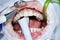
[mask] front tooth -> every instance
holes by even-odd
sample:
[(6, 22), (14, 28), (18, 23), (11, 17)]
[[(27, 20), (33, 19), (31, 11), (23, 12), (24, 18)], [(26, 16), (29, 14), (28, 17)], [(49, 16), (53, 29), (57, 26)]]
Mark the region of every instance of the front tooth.
[(38, 13), (34, 12), (34, 16), (38, 15), (36, 14)]
[(28, 16), (33, 16), (33, 13), (31, 9), (28, 13)]
[(19, 16), (22, 17), (24, 16), (23, 11), (19, 13)]
[(38, 32), (39, 30), (37, 27), (36, 31)]
[(28, 11), (26, 10), (24, 10), (24, 16), (28, 16)]

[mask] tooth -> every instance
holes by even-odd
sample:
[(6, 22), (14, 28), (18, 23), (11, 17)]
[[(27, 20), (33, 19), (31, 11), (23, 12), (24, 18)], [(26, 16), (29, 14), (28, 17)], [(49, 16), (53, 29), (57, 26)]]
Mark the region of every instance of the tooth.
[(30, 28), (31, 32), (33, 32), (33, 28)]
[(36, 32), (38, 30), (35, 28), (33, 28), (33, 31)]
[(20, 33), (22, 33), (22, 31), (17, 31)]
[(20, 17), (24, 16), (23, 12), (19, 12), (14, 19), (14, 21), (18, 20)]
[(24, 16), (23, 11), (19, 13), (19, 15), (20, 17)]
[(38, 15), (36, 14), (38, 13), (34, 12), (34, 16)]
[(39, 31), (41, 31), (40, 27), (38, 30)]
[(21, 40), (25, 40), (23, 39), (18, 39)]
[(39, 17), (42, 21), (43, 19), (43, 17), (40, 13)]
[(40, 13), (36, 12), (34, 12), (34, 16), (35, 16), (40, 19), (41, 19), (42, 21), (43, 17)]
[(15, 22), (17, 19), (17, 17), (15, 17), (14, 20)]
[(37, 33), (39, 30), (39, 28), (37, 28)]
[(39, 17), (40, 16), (39, 13), (36, 12), (36, 17)]
[(19, 13), (17, 16), (16, 14), (17, 19), (17, 21), (20, 17)]
[(18, 20), (20, 18), (19, 15), (16, 15), (15, 19), (14, 17), (14, 21)]
[(26, 10), (24, 10), (24, 16), (28, 16), (28, 11)]
[(31, 10), (28, 12), (28, 16), (33, 16), (33, 12)]

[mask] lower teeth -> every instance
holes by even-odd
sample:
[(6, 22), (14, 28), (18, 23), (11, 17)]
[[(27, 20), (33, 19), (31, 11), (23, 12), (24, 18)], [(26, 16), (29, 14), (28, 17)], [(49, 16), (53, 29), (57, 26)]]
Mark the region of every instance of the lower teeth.
[[(44, 28), (39, 29), (41, 28), (30, 28), (30, 32), (33, 33), (34, 32), (38, 32), (42, 30)], [(22, 33), (22, 31), (20, 30), (17, 32)]]
[[(30, 27), (30, 30), (29, 30), (28, 25), (30, 20), (35, 20), (39, 22), (41, 22), (37, 20), (38, 18), (36, 19), (36, 17), (35, 16), (29, 16), (30, 20), (27, 21), (26, 19), (27, 19), (27, 17), (24, 17), (22, 18), (23, 19), (17, 20), (22, 30), (22, 31), (21, 30), (18, 30), (18, 33), (20, 33), (20, 34), (24, 34), (24, 36), (26, 40), (29, 40), (29, 39), (32, 40), (32, 36), (31, 36), (31, 33), (34, 34), (36, 33), (38, 34), (39, 32), (42, 31), (42, 30), (44, 27), (40, 28), (37, 27), (36, 28), (32, 26), (32, 28)], [(28, 31), (27, 30), (28, 29)], [(30, 32), (32, 32), (30, 33)], [(30, 26), (30, 25), (29, 25)], [(29, 32), (29, 33), (28, 32)], [(25, 34), (24, 33), (25, 33)], [(28, 34), (27, 33), (28, 33)], [(30, 36), (30, 37), (29, 37)], [(35, 36), (36, 37), (36, 36)], [(37, 36), (38, 37), (38, 36)], [(28, 38), (27, 38), (28, 37)]]

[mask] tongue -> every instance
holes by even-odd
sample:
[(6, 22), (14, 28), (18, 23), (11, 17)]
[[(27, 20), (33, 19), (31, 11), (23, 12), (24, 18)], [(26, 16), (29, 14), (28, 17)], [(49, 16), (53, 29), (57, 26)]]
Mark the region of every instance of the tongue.
[(29, 26), (29, 18), (28, 17), (26, 18), (26, 17), (19, 20), (18, 21), (18, 22), (20, 25), (22, 29), (24, 36), (26, 40), (32, 40), (32, 38), (29, 28), (28, 24)]

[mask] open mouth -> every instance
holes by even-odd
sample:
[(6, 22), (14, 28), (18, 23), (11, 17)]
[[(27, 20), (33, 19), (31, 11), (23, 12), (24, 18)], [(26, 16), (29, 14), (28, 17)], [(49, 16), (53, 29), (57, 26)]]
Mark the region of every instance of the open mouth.
[(43, 21), (43, 17), (42, 12), (39, 11), (35, 9), (29, 8), (24, 8), (22, 9), (18, 12), (16, 13), (14, 18), (13, 19), (12, 23), (13, 29), (16, 33), (17, 31), (18, 36), (19, 34), (20, 39), (25, 39), (21, 26), (20, 24), (19, 26), (18, 20), (20, 20), (24, 18), (24, 17), (28, 17), (29, 19), (29, 24), (28, 24), (31, 35), (33, 39), (38, 39), (36, 38), (42, 35), (43, 28), (44, 30), (45, 26), (46, 28), (47, 22)]
[[(20, 4), (16, 6), (16, 5), (12, 7), (13, 8), (13, 7), (17, 9), (17, 11), (13, 12), (14, 13), (14, 15), (12, 15), (12, 17), (10, 17), (10, 19), (7, 20), (6, 25), (5, 25), (4, 30), (3, 30), (5, 34), (5, 37), (7, 37), (8, 38), (8, 40), (30, 40), (31, 39), (31, 40), (49, 40), (51, 33), (53, 33), (53, 31), (54, 29), (57, 24), (56, 23), (57, 23), (57, 20), (56, 20), (58, 17), (57, 18), (55, 13), (57, 13), (54, 11), (55, 9), (54, 9), (54, 6), (52, 4), (48, 7), (48, 9), (47, 8), (45, 8), (46, 6), (43, 7), (42, 9), (42, 6), (41, 6), (42, 4), (40, 5), (41, 4), (37, 5), (37, 2), (26, 2), (26, 4), (25, 3), (23, 5), (22, 4)], [(53, 8), (54, 10), (52, 10)], [(47, 13), (45, 14), (45, 12)], [(30, 33), (27, 33), (30, 32)], [(23, 5), (25, 5), (23, 6)], [(43, 10), (43, 9), (45, 9)], [(44, 11), (42, 12), (42, 11)], [(25, 34), (27, 34), (25, 35)], [(48, 2), (47, 2), (48, 3)], [(51, 10), (52, 10), (52, 11)], [(25, 28), (24, 28), (25, 27)], [(27, 29), (28, 29), (28, 30)], [(28, 35), (29, 34), (29, 35)], [(3, 38), (4, 38), (4, 37)]]

